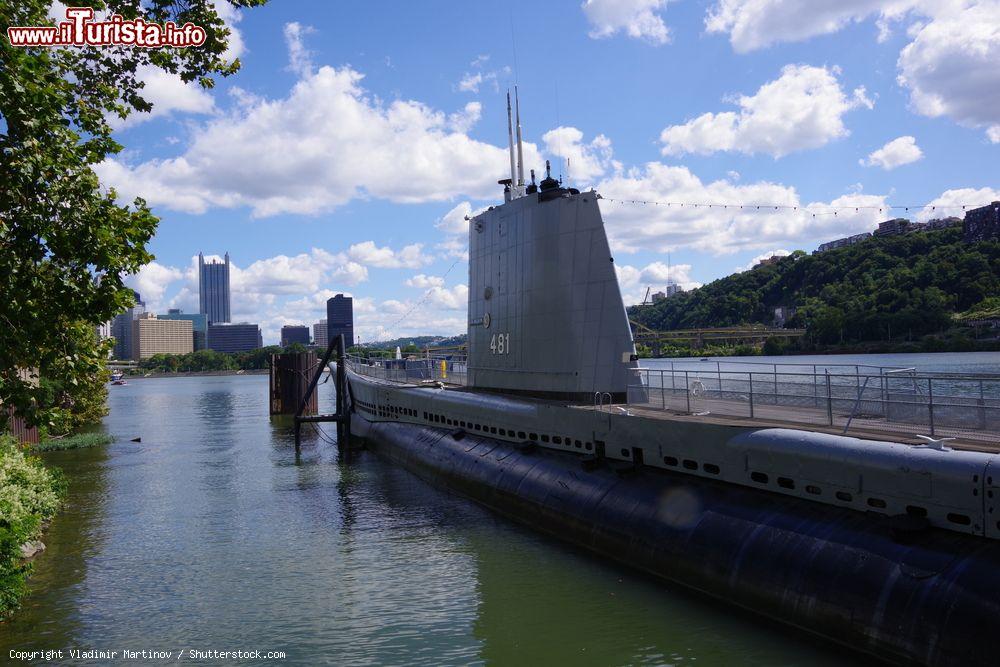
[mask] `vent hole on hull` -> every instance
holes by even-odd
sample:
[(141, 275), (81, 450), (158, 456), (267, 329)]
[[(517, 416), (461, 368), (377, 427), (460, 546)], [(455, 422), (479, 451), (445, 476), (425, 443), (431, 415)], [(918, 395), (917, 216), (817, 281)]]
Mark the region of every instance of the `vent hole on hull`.
[(786, 477), (778, 477), (776, 481), (779, 486), (783, 488), (790, 489), (795, 489), (795, 484), (794, 480)]
[(806, 485), (805, 489), (807, 493), (815, 495), (820, 495), (821, 491), (820, 487), (813, 485)]
[(946, 516), (950, 522), (960, 525), (971, 525), (971, 520), (969, 516), (962, 514), (954, 513), (950, 513)]
[(768, 484), (769, 478), (767, 474), (760, 472), (751, 472), (751, 479), (756, 482), (763, 484)]
[(839, 491), (835, 493), (836, 499), (846, 502), (852, 502), (853, 498), (852, 494), (843, 491)]
[(906, 514), (917, 517), (927, 517), (927, 509), (923, 507), (918, 506), (908, 505), (906, 508)]
[(683, 467), (690, 470), (698, 470), (698, 465), (696, 461), (687, 459), (683, 461)]
[(670, 456), (666, 456), (663, 460), (666, 465), (676, 467), (678, 464), (678, 458)]
[(878, 498), (868, 498), (867, 504), (872, 507), (881, 509), (886, 507), (886, 501), (882, 499)]
[(703, 466), (704, 471), (713, 474), (717, 475), (720, 473), (720, 469), (718, 465), (713, 464), (709, 463), (705, 463)]

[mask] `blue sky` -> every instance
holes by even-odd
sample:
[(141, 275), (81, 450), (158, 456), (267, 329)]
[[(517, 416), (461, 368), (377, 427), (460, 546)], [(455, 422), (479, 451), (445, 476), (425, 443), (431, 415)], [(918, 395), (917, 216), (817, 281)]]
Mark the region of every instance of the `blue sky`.
[[(281, 324), (316, 322), (326, 297), (341, 291), (355, 295), (357, 328), (363, 340), (428, 333), (455, 334), (465, 330), (464, 215), (497, 202), (507, 166), (504, 92), (516, 82), (520, 90), (528, 166), (541, 172), (547, 157), (559, 172), (570, 155), (570, 178), (576, 187), (595, 187), (607, 198), (684, 202), (687, 207), (602, 204), (627, 302), (664, 286), (668, 251), (674, 280), (692, 287), (744, 268), (758, 258), (866, 230), (895, 214), (923, 220), (1000, 198), (996, 166), (1000, 145), (1000, 3), (953, 0), (601, 0), (537, 3), (341, 3), (274, 0), (262, 8), (239, 12), (224, 6), (243, 69), (207, 92), (154, 73), (144, 73), (154, 114), (132, 119), (117, 132), (127, 151), (98, 168), (103, 181), (127, 196), (143, 195), (162, 219), (151, 248), (157, 260), (130, 280), (153, 310), (198, 309), (192, 257), (230, 252), (234, 265), (233, 318), (261, 323), (266, 342), (276, 342)], [(908, 212), (877, 209), (893, 204), (936, 206)], [(783, 204), (789, 209), (756, 211), (758, 204)]]

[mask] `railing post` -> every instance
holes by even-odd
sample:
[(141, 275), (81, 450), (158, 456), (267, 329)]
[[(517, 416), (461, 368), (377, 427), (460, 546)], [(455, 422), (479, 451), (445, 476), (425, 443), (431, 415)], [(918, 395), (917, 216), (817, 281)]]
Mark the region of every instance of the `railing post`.
[(817, 374), (817, 368), (816, 364), (813, 364), (813, 369), (812, 382), (814, 386), (814, 408), (818, 407), (818, 397)]
[(829, 370), (825, 369), (827, 396), (827, 409), (829, 426), (833, 427), (833, 422), (832, 399), (831, 384)]
[(754, 414), (754, 409), (753, 382), (752, 371), (748, 372), (749, 384), (749, 404), (750, 418), (753, 419), (755, 415)]
[(691, 412), (690, 395), (690, 387), (688, 373), (685, 369), (685, 379), (686, 399), (687, 411), (690, 415)]
[(979, 408), (978, 412), (980, 417), (980, 423), (979, 428), (985, 431), (987, 422), (986, 417), (986, 411), (984, 395), (984, 383), (982, 379), (979, 380), (980, 397), (978, 402)]
[(661, 408), (665, 410), (666, 409), (665, 392), (664, 379), (663, 374), (664, 372), (661, 368), (660, 372), (660, 376), (661, 380), (660, 384), (661, 402)]
[(935, 436), (934, 410), (934, 406), (932, 378), (928, 377), (928, 400), (929, 398), (928, 407), (929, 416), (930, 436)]

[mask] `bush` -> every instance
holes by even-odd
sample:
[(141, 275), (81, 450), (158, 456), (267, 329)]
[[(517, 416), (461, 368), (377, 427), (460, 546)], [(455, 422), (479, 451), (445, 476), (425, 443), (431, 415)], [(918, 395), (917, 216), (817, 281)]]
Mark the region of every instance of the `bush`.
[(11, 436), (0, 436), (0, 619), (16, 607), (25, 590), (25, 582), (30, 571), (30, 564), (25, 563), (21, 557), (20, 546), (26, 542), (38, 538), (43, 523), (52, 518), (59, 507), (66, 485), (61, 472), (44, 467), (38, 459), (24, 455)]

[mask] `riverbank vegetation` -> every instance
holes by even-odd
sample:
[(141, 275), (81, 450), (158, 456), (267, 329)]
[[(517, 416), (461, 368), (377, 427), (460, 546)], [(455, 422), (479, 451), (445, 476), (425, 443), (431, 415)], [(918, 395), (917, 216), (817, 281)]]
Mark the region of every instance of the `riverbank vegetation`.
[(32, 452), (45, 452), (87, 448), (109, 444), (114, 442), (114, 436), (102, 433), (77, 433), (77, 434), (61, 437), (47, 437), (42, 439), (37, 443), (25, 446)]
[(772, 264), (722, 278), (698, 289), (673, 296), (654, 305), (629, 307), (630, 318), (654, 330), (667, 330), (759, 324), (772, 325), (777, 307), (784, 307), (792, 312), (784, 326), (806, 329), (807, 336), (787, 344), (775, 339), (768, 353), (795, 352), (880, 352), (1000, 349), (996, 334), (965, 325), (972, 314), (990, 313), (998, 306), (995, 295), (1000, 293), (1000, 241), (963, 243), (960, 229), (951, 229), (868, 239), (855, 245), (811, 255), (798, 251)]
[(22, 547), (38, 539), (45, 525), (57, 511), (65, 491), (66, 484), (60, 470), (45, 467), (37, 458), (25, 455), (11, 436), (0, 436), (0, 619), (6, 617), (18, 604), (25, 592), (26, 582), (31, 566), (26, 560)]
[(287, 347), (269, 346), (245, 352), (225, 353), (207, 349), (185, 354), (158, 354), (140, 361), (137, 367), (141, 373), (186, 373), (220, 371), (253, 370), (267, 369), (272, 354), (304, 352), (308, 349), (300, 344), (296, 343)]

